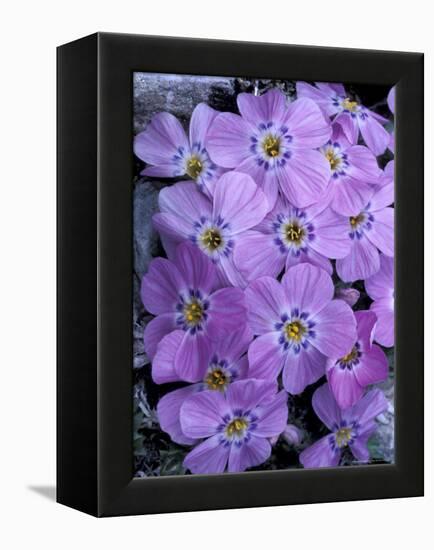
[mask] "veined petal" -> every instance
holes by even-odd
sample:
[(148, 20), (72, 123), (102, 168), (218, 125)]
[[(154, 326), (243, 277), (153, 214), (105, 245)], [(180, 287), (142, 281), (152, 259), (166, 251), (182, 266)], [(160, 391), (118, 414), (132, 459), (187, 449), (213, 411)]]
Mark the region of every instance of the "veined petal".
[(194, 439), (201, 438), (206, 438), (218, 433), (219, 428), (225, 415), (231, 413), (223, 393), (217, 391), (207, 390), (195, 394), (187, 399), (180, 408), (180, 421), (182, 430), (185, 435)]
[(273, 88), (262, 95), (256, 96), (250, 93), (240, 93), (237, 97), (237, 102), (238, 108), (243, 118), (256, 127), (261, 122), (266, 123), (271, 122), (278, 123), (283, 121), (286, 111), (286, 97), (280, 90)]
[(366, 233), (367, 239), (373, 244), (382, 252), (387, 256), (392, 257), (394, 256), (394, 208), (386, 208), (374, 213), (375, 220), (372, 224), (371, 230)]
[(279, 248), (273, 241), (273, 236), (269, 234), (264, 234), (257, 231), (246, 231), (238, 237), (234, 250), (234, 261), (237, 268), (243, 275), (246, 280), (251, 281), (263, 276), (277, 277), (284, 267), (287, 253), (282, 253)]
[(388, 146), (390, 139), (388, 132), (374, 117), (371, 112), (368, 112), (368, 117), (364, 119), (359, 117), (358, 122), (363, 139), (371, 151), (376, 155), (382, 155)]
[(134, 141), (134, 153), (142, 160), (153, 165), (163, 165), (170, 164), (174, 155), (175, 155), (181, 147), (184, 151), (189, 151), (189, 144), (184, 130), (178, 119), (171, 114), (166, 112), (161, 112), (154, 116), (144, 131), (137, 135)]
[(246, 353), (249, 346), (253, 338), (252, 332), (248, 326), (245, 326), (233, 331), (217, 341), (214, 342), (213, 349), (219, 359), (225, 359), (231, 362), (236, 360)]
[(349, 421), (356, 420), (361, 427), (359, 433), (363, 433), (365, 429), (370, 427), (373, 420), (382, 413), (386, 411), (388, 407), (388, 403), (382, 391), (377, 389), (373, 389), (366, 394), (351, 408), (346, 410), (342, 413), (343, 418)]
[(161, 212), (173, 215), (181, 219), (181, 224), (187, 223), (191, 226), (204, 215), (208, 219), (211, 217), (212, 207), (211, 203), (198, 188), (196, 183), (192, 182), (179, 182), (171, 186), (163, 188), (159, 194), (159, 207)]
[(176, 252), (176, 263), (188, 289), (200, 290), (206, 293), (211, 292), (216, 286), (217, 275), (215, 267), (210, 259), (196, 246), (189, 242), (184, 242), (177, 247)]
[(373, 302), (370, 309), (377, 315), (377, 322), (374, 335), (374, 340), (385, 347), (392, 347), (394, 344), (394, 305), (393, 298), (382, 298)]
[(292, 254), (288, 254), (286, 258), (285, 268), (288, 270), (292, 267), (301, 263), (307, 263), (322, 269), (331, 276), (333, 273), (333, 268), (331, 263), (329, 259), (316, 252), (312, 248), (308, 248), (305, 252), (301, 251), (299, 256), (295, 256)]
[(229, 456), (229, 448), (220, 443), (220, 435), (215, 435), (196, 446), (193, 450), (188, 453), (184, 460), (184, 466), (194, 474), (216, 474), (223, 473), (226, 467)]
[(380, 257), (380, 268), (377, 273), (366, 279), (365, 284), (366, 291), (373, 300), (378, 300), (384, 298), (393, 298), (394, 280), (394, 259), (382, 254)]
[(168, 334), (176, 329), (175, 314), (173, 313), (167, 313), (165, 314), (159, 315), (150, 321), (146, 326), (144, 333), (144, 347), (147, 355), (152, 360), (157, 350), (157, 347), (161, 340)]
[(201, 389), (201, 384), (194, 384), (168, 393), (161, 398), (157, 406), (157, 413), (159, 422), (162, 430), (170, 435), (173, 442), (184, 445), (191, 445), (196, 442), (196, 439), (190, 438), (184, 435), (181, 428), (180, 421), (180, 409), (186, 399)]
[(332, 300), (334, 293), (333, 283), (331, 277), (323, 270), (315, 266), (305, 263), (303, 263), (288, 270), (282, 278), (282, 283), (288, 302), (292, 308), (299, 308), (300, 312), (306, 313), (312, 316), (317, 314)]
[(181, 380), (192, 383), (201, 381), (204, 377), (212, 353), (211, 340), (202, 332), (198, 332), (193, 335), (188, 332), (184, 332), (184, 336), (176, 352), (174, 363), (174, 367), (177, 374)]
[(377, 248), (365, 236), (360, 239), (354, 239), (350, 253), (344, 258), (336, 261), (336, 269), (339, 276), (344, 282), (353, 282), (360, 279), (366, 279), (378, 271), (380, 266), (379, 254)]
[(326, 118), (321, 110), (314, 101), (308, 98), (301, 98), (290, 103), (284, 121), (292, 138), (291, 147), (313, 149), (323, 146), (330, 138), (332, 132), (330, 123)]
[(342, 300), (332, 300), (320, 311), (315, 314), (314, 319), (316, 324), (315, 329), (315, 337), (311, 344), (329, 358), (338, 358), (342, 357), (350, 351), (357, 339), (356, 321), (353, 313), (350, 307)]
[(263, 437), (271, 437), (280, 435), (284, 430), (287, 424), (288, 416), (287, 402), (288, 398), (286, 391), (280, 391), (272, 400), (259, 406), (257, 410), (258, 417), (257, 426), (254, 433), (258, 436)]
[(159, 343), (152, 364), (152, 377), (155, 383), (159, 384), (173, 382), (182, 381), (175, 369), (175, 356), (184, 337), (184, 332), (180, 330), (176, 330), (166, 335)]
[(141, 298), (146, 310), (155, 315), (165, 313), (174, 312), (176, 304), (179, 299), (179, 292), (185, 285), (184, 278), (175, 264), (168, 260), (163, 258), (156, 258), (151, 261), (147, 274), (143, 277), (141, 285)]
[(281, 316), (287, 307), (287, 300), (282, 286), (274, 279), (270, 277), (262, 277), (252, 282), (245, 290), (246, 303), (248, 311), (247, 316), (248, 322), (254, 334), (263, 334), (274, 330), (275, 323), (279, 321)]
[(341, 419), (341, 411), (335, 400), (328, 384), (325, 384), (321, 386), (314, 392), (312, 400), (312, 406), (316, 414), (325, 425), (332, 431), (338, 426), (340, 425)]
[(297, 82), (296, 84), (297, 98), (309, 98), (316, 102), (323, 110), (327, 116), (332, 116), (337, 113), (338, 109), (333, 104), (332, 98), (335, 94), (335, 91), (328, 84), (318, 83), (316, 87), (305, 82)]
[(359, 384), (364, 387), (386, 380), (388, 376), (388, 363), (386, 355), (380, 347), (374, 344), (369, 351), (362, 354), (360, 362), (354, 370), (355, 375)]
[(345, 409), (354, 405), (363, 395), (363, 388), (356, 378), (354, 370), (340, 367), (339, 363), (336, 363), (333, 359), (328, 363), (333, 365), (327, 368), (327, 378), (332, 392), (337, 403), (341, 409)]
[(208, 319), (206, 329), (209, 335), (213, 340), (217, 340), (222, 337), (233, 331), (244, 327), (246, 323), (246, 305), (244, 293), (240, 288), (225, 288), (216, 291), (210, 296), (209, 300)]
[(323, 256), (332, 259), (342, 258), (348, 255), (352, 244), (348, 234), (348, 220), (343, 216), (337, 214), (330, 208), (326, 208), (314, 218), (313, 223), (315, 229), (314, 238), (309, 244), (311, 248)]
[(350, 144), (353, 145), (357, 144), (359, 133), (359, 127), (357, 123), (356, 118), (351, 116), (350, 113), (343, 112), (338, 114), (334, 120), (334, 124), (340, 125), (345, 136)]
[(191, 116), (190, 123), (189, 132), (190, 144), (193, 149), (193, 145), (199, 144), (202, 148), (206, 141), (207, 134), (212, 123), (219, 114), (219, 112), (211, 108), (205, 103), (200, 103), (195, 107)]
[(356, 145), (349, 148), (346, 152), (349, 164), (348, 172), (352, 178), (356, 179), (362, 182), (377, 184), (382, 172), (379, 167), (375, 156), (368, 148), (360, 145)]
[(334, 467), (338, 465), (340, 460), (341, 452), (337, 449), (333, 450), (328, 439), (332, 436), (325, 436), (306, 449), (301, 453), (299, 458), (302, 465), (306, 468)]
[(269, 210), (267, 200), (264, 194), (249, 175), (238, 172), (227, 172), (218, 180), (214, 193), (213, 220), (220, 218), (229, 225), (229, 230), (232, 234), (236, 234), (251, 228), (260, 223)]
[(250, 144), (250, 136), (254, 133), (254, 129), (240, 116), (232, 113), (221, 113), (216, 117), (209, 130), (205, 146), (212, 160), (218, 165), (227, 168), (235, 168), (245, 160), (250, 154), (249, 148)]
[(332, 208), (336, 213), (347, 217), (356, 215), (361, 212), (368, 203), (373, 194), (372, 187), (367, 183), (355, 179), (349, 176), (344, 176), (335, 180), (331, 179), (330, 186), (334, 187), (332, 198), (330, 204)]
[(259, 465), (266, 461), (271, 456), (271, 445), (267, 439), (258, 437), (252, 435), (249, 440), (245, 441), (239, 446), (232, 444), (230, 450), (228, 468), (228, 472), (240, 472), (252, 467)]
[(284, 366), (286, 355), (282, 347), (279, 343), (280, 332), (270, 332), (260, 336), (253, 341), (250, 346), (248, 351), (249, 367), (248, 376), (254, 378), (275, 381)]
[(290, 350), (287, 354), (282, 379), (284, 388), (292, 395), (297, 395), (303, 392), (306, 387), (320, 379), (325, 373), (326, 357), (313, 346), (309, 346), (305, 349), (302, 348), (298, 354), (294, 354)]
[(325, 191), (331, 175), (329, 162), (319, 151), (307, 150), (293, 150), (290, 158), (283, 167), (280, 167), (275, 170), (281, 190), (291, 204), (301, 208), (312, 205), (318, 201)]
[(259, 405), (265, 403), (270, 403), (276, 394), (277, 390), (277, 383), (273, 381), (250, 379), (233, 382), (228, 388), (226, 394), (228, 406), (233, 410), (250, 411)]

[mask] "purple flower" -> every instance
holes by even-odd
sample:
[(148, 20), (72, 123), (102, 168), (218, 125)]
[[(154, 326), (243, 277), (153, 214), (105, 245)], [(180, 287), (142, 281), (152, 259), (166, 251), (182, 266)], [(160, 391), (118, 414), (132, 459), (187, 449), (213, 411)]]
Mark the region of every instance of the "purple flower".
[(348, 221), (348, 229), (352, 245), (349, 253), (345, 258), (336, 260), (336, 269), (339, 276), (344, 282), (351, 282), (361, 279), (365, 279), (376, 273), (380, 267), (380, 251), (392, 258), (394, 254), (394, 209), (388, 206), (394, 202), (394, 193), (393, 182), (377, 187), (365, 207), (356, 215), (350, 217)]
[(238, 94), (237, 101), (241, 116), (230, 113), (223, 113), (217, 116), (212, 125), (208, 134), (206, 145), (212, 159), (221, 166), (250, 174), (256, 182), (264, 191), (272, 208), (276, 201), (279, 188), (291, 203), (299, 207), (305, 207), (318, 201), (330, 178), (329, 164), (319, 152), (315, 150), (327, 142), (331, 134), (330, 125), (314, 102), (307, 99), (298, 100), (288, 105), (284, 94), (275, 88), (260, 96), (244, 93)]
[(179, 329), (183, 334), (175, 358), (176, 371), (183, 380), (194, 382), (200, 378), (203, 366), (210, 354), (211, 341), (224, 337), (233, 330), (244, 326), (246, 315), (243, 290), (236, 288), (218, 289), (216, 270), (211, 261), (194, 246), (190, 243), (183, 243), (177, 248), (174, 262), (161, 258), (154, 259), (151, 263), (147, 274), (142, 278), (141, 297), (146, 310), (157, 316), (146, 327), (144, 334), (145, 352), (153, 359), (159, 343), (165, 335)]
[(249, 365), (249, 376), (262, 379), (275, 380), (283, 368), (283, 386), (290, 394), (298, 394), (325, 374), (327, 357), (336, 358), (341, 357), (350, 351), (357, 337), (355, 317), (350, 307), (343, 300), (333, 300), (334, 289), (331, 277), (323, 269), (304, 263), (289, 269), (283, 277), (281, 284), (271, 277), (262, 277), (252, 282), (245, 291), (248, 313), (248, 322), (254, 334), (259, 335), (251, 344), (248, 351)]
[(183, 433), (191, 439), (205, 439), (187, 455), (183, 465), (195, 474), (222, 473), (226, 468), (230, 472), (239, 472), (265, 462), (271, 454), (271, 445), (268, 439), (280, 434), (284, 430), (287, 420), (287, 394), (283, 391), (276, 394), (276, 384), (261, 380), (248, 379), (232, 383), (226, 392), (206, 391), (194, 395), (185, 401), (181, 408), (180, 420)]
[(362, 396), (366, 386), (386, 380), (388, 375), (388, 364), (386, 355), (380, 347), (372, 343), (377, 317), (372, 311), (356, 311), (355, 315), (357, 322), (357, 340), (350, 352), (337, 360), (328, 360), (326, 369), (328, 382), (335, 399), (341, 409), (345, 409), (354, 405)]
[(323, 110), (326, 115), (330, 117), (335, 117), (334, 122), (340, 125), (346, 137), (351, 144), (358, 143), (359, 131), (369, 149), (376, 155), (381, 155), (389, 145), (389, 134), (384, 128), (381, 123), (386, 123), (387, 119), (368, 109), (361, 104), (349, 95), (342, 84), (337, 84), (317, 83), (313, 86), (305, 82), (297, 82), (297, 96), (300, 98), (309, 98), (315, 101)]
[(348, 447), (359, 462), (369, 462), (369, 451), (367, 447), (367, 442), (376, 429), (375, 418), (386, 410), (388, 406), (386, 398), (380, 390), (376, 389), (370, 391), (352, 407), (342, 411), (336, 402), (327, 383), (315, 391), (312, 401), (312, 405), (317, 415), (331, 432), (300, 453), (300, 461), (305, 468), (333, 467), (338, 465), (343, 451)]
[(360, 293), (357, 289), (351, 288), (339, 288), (341, 289), (336, 289), (335, 294), (335, 299), (340, 299), (344, 301), (351, 307), (356, 304), (360, 297)]
[(333, 138), (319, 150), (325, 155), (330, 164), (332, 175), (326, 191), (324, 201), (331, 206), (336, 213), (347, 216), (358, 214), (366, 204), (372, 194), (372, 188), (370, 184), (377, 184), (381, 173), (375, 157), (368, 148), (360, 145), (351, 145), (339, 125), (334, 125)]
[[(198, 382), (170, 392), (163, 396), (158, 403), (157, 410), (161, 428), (168, 433), (173, 441), (182, 444), (191, 444), (196, 440), (186, 437), (182, 432), (180, 422), (180, 409), (185, 400), (193, 394), (202, 391), (209, 390), (225, 392), (232, 382), (246, 378), (248, 368), (248, 364), (246, 352), (252, 339), (252, 334), (247, 326), (243, 329), (234, 331), (224, 338), (211, 343), (209, 358), (201, 364), (201, 369), (198, 373)], [(152, 376), (154, 381), (159, 384), (163, 383), (183, 381), (177, 370), (176, 355), (184, 336), (183, 331), (174, 331), (163, 338), (158, 347), (152, 366)]]
[(351, 244), (348, 234), (348, 219), (338, 215), (329, 208), (319, 205), (302, 209), (292, 207), (284, 197), (279, 197), (274, 208), (254, 230), (245, 232), (238, 240), (234, 252), (235, 265), (244, 277), (250, 281), (265, 275), (276, 277), (284, 267), (287, 269), (300, 263), (308, 263), (321, 267), (331, 275), (333, 270), (329, 258), (343, 258), (350, 252)]
[(387, 103), (389, 108), (393, 115), (394, 113), (395, 115), (395, 86), (390, 89), (390, 90), (387, 97)]
[(377, 273), (365, 280), (365, 287), (368, 294), (374, 301), (369, 308), (377, 315), (377, 322), (374, 334), (374, 339), (380, 344), (386, 347), (392, 347), (394, 344), (394, 262), (392, 258), (382, 255), (380, 257), (380, 268)]
[(136, 136), (134, 142), (134, 152), (142, 160), (151, 165), (143, 170), (140, 174), (155, 177), (175, 177), (187, 175), (198, 184), (199, 188), (207, 194), (212, 194), (213, 186), (217, 178), (224, 172), (212, 162), (204, 145), (209, 128), (218, 113), (204, 103), (201, 103), (194, 108), (191, 118), (188, 138), (180, 122), (172, 114), (165, 112), (159, 113), (154, 116), (144, 131)]
[(191, 241), (216, 265), (222, 284), (244, 287), (246, 282), (234, 265), (233, 250), (236, 242), (244, 232), (261, 222), (268, 210), (267, 200), (264, 194), (246, 173), (228, 172), (218, 180), (212, 201), (198, 191), (194, 183), (184, 182), (163, 189), (159, 196), (160, 213), (154, 215), (153, 220), (155, 226), (159, 231), (168, 256), (172, 257), (174, 245), (185, 240)]

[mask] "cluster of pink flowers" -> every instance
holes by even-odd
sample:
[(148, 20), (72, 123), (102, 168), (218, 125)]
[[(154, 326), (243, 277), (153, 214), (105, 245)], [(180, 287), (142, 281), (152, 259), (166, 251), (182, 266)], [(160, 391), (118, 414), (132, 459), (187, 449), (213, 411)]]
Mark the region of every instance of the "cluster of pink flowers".
[[(141, 174), (151, 177), (174, 178), (175, 182), (159, 191), (159, 212), (152, 217), (167, 256), (153, 259), (141, 283), (141, 298), (146, 311), (154, 316), (144, 330), (145, 349), (152, 363), (152, 377), (155, 384), (184, 383), (179, 388), (164, 394), (157, 406), (160, 428), (187, 451), (183, 465), (192, 473), (238, 472), (265, 463), (279, 437), (299, 443), (301, 430), (288, 424), (288, 394), (297, 396), (324, 377), (324, 383), (313, 392), (312, 408), (331, 433), (300, 452), (300, 463), (305, 467), (337, 466), (346, 447), (358, 462), (369, 462), (368, 439), (376, 430), (375, 418), (389, 406), (382, 391), (371, 386), (387, 379), (389, 367), (383, 347), (394, 346), (394, 208), (393, 160), (382, 170), (377, 158), (393, 146), (393, 137), (383, 126), (388, 121), (349, 95), (343, 85), (299, 82), (296, 87), (297, 98), (290, 102), (277, 87), (259, 96), (242, 92), (237, 98), (239, 114), (217, 112), (204, 103), (195, 106), (187, 133), (172, 113), (156, 113), (144, 131), (135, 137), (134, 152), (146, 164)], [(359, 292), (349, 284), (357, 282), (372, 300), (369, 310), (354, 310)], [(393, 90), (388, 103), (393, 110)]]

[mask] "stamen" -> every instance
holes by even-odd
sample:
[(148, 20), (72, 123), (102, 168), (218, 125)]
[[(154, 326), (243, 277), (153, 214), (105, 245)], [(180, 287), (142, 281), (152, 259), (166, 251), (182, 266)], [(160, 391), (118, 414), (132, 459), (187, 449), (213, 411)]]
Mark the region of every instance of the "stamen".
[(203, 309), (199, 302), (193, 299), (193, 301), (185, 305), (184, 310), (184, 314), (185, 318), (189, 324), (195, 326), (199, 324), (202, 319), (203, 313)]
[(273, 158), (279, 155), (280, 151), (280, 139), (277, 137), (270, 134), (270, 135), (266, 136), (263, 142), (263, 148), (265, 152), (269, 157), (273, 157)]
[(340, 165), (341, 161), (341, 160), (336, 154), (333, 149), (328, 149), (325, 154), (327, 160), (329, 161), (331, 169), (334, 170)]
[(287, 338), (296, 342), (299, 342), (302, 338), (306, 331), (306, 329), (300, 321), (292, 321), (285, 326), (285, 330)]
[(358, 104), (357, 101), (354, 101), (347, 97), (342, 102), (342, 107), (346, 110), (350, 111), (351, 112), (355, 112), (357, 108)]
[(288, 242), (300, 245), (305, 233), (304, 229), (297, 224), (296, 222), (292, 222), (287, 224), (284, 229), (285, 235)]
[(339, 448), (347, 446), (349, 442), (352, 438), (352, 429), (349, 427), (342, 427), (344, 428), (340, 428), (335, 434), (335, 437), (336, 443)]
[(357, 348), (353, 347), (351, 351), (346, 355), (340, 359), (340, 363), (347, 364), (345, 365), (350, 364), (354, 361), (359, 357), (359, 352)]
[(223, 241), (221, 234), (219, 230), (214, 228), (207, 229), (202, 235), (201, 238), (203, 245), (211, 251), (214, 251), (220, 247)]
[(228, 437), (236, 437), (241, 438), (244, 434), (248, 426), (248, 423), (246, 419), (241, 417), (237, 417), (232, 420), (227, 426), (225, 431)]
[(186, 172), (192, 179), (196, 180), (201, 173), (203, 169), (203, 165), (199, 158), (195, 156), (193, 156), (187, 161), (186, 168)]
[(349, 219), (352, 229), (354, 229), (358, 226), (364, 221), (365, 217), (363, 213), (358, 214), (360, 215), (355, 216), (351, 216)]
[(222, 391), (228, 383), (228, 377), (221, 369), (217, 368), (208, 373), (205, 379), (205, 382), (210, 390), (218, 390)]

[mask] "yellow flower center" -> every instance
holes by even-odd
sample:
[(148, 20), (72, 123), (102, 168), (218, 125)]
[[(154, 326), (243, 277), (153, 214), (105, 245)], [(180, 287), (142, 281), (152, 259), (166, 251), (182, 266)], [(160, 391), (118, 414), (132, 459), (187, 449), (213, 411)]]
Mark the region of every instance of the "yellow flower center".
[(223, 240), (220, 231), (216, 229), (207, 229), (201, 237), (202, 242), (206, 248), (207, 248), (211, 251), (214, 251), (219, 248)]
[(340, 165), (341, 161), (341, 160), (335, 153), (333, 149), (328, 149), (325, 154), (327, 160), (329, 161), (331, 169), (334, 170)]
[(306, 331), (305, 327), (302, 325), (300, 321), (292, 321), (285, 326), (285, 330), (287, 338), (296, 342), (299, 342)]
[(365, 218), (363, 214), (361, 212), (359, 215), (355, 216), (351, 216), (349, 219), (352, 229), (354, 229), (358, 226), (363, 222)]
[(225, 387), (227, 385), (228, 379), (227, 375), (220, 369), (217, 368), (209, 372), (205, 379), (205, 382), (210, 390), (218, 390), (222, 391)]
[(347, 446), (352, 437), (352, 429), (348, 427), (343, 427), (345, 428), (340, 428), (335, 434), (335, 438), (337, 446), (339, 447), (343, 447)]
[(279, 155), (280, 149), (280, 139), (277, 137), (270, 134), (270, 135), (266, 136), (266, 137), (263, 142), (263, 148), (266, 154), (270, 157), (275, 157)]
[(203, 165), (199, 158), (195, 156), (193, 156), (187, 161), (186, 172), (192, 179), (196, 180), (201, 173), (203, 169)]
[(305, 230), (296, 223), (288, 223), (284, 229), (286, 238), (290, 243), (294, 243), (298, 245), (300, 244), (305, 234)]
[(232, 420), (227, 426), (225, 431), (226, 431), (227, 436), (231, 437), (235, 436), (238, 437), (242, 437), (244, 433), (248, 426), (248, 422), (243, 418), (239, 417)]
[(354, 348), (346, 355), (340, 359), (340, 362), (346, 364), (348, 364), (352, 362), (356, 359), (358, 358), (358, 351), (356, 347), (352, 347)]
[(348, 97), (344, 99), (342, 103), (342, 107), (346, 110), (350, 111), (351, 112), (355, 112), (357, 108), (358, 104), (356, 101), (351, 100)]
[(201, 305), (195, 300), (185, 305), (184, 310), (184, 315), (189, 324), (194, 326), (200, 323), (203, 315), (203, 309)]

